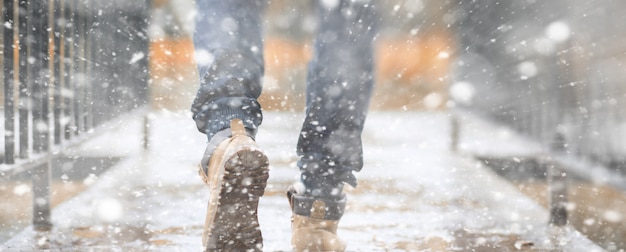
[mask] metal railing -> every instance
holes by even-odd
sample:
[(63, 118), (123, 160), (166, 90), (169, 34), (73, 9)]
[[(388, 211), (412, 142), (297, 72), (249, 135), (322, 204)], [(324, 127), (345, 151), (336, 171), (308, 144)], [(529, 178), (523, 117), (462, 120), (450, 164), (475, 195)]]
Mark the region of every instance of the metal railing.
[[(455, 13), (460, 63), (457, 67), (455, 81), (471, 85), (475, 99), (465, 104), (456, 104), (465, 109), (496, 122), (507, 125), (543, 145), (543, 157), (537, 157), (546, 168), (548, 180), (551, 188), (551, 222), (560, 225), (567, 222), (565, 172), (575, 172), (587, 178), (591, 177), (591, 168), (604, 170), (609, 173), (626, 175), (626, 148), (623, 143), (626, 132), (626, 93), (624, 65), (626, 61), (622, 56), (626, 51), (626, 31), (621, 26), (626, 20), (626, 2), (609, 0), (589, 1), (578, 0), (530, 1), (505, 1), (486, 0), (482, 1), (457, 1)], [(613, 185), (625, 189), (622, 183)], [(590, 164), (581, 168), (583, 162)]]
[(50, 229), (50, 179), (51, 160), (63, 154), (63, 150), (90, 137), (99, 126), (121, 115), (147, 107), (148, 93), (148, 25), (149, 1), (83, 0), (4, 0), (3, 5), (2, 48), (4, 124), (4, 150), (0, 172), (0, 179), (26, 171), (31, 172), (33, 189), (33, 224), (36, 229), (43, 230)]

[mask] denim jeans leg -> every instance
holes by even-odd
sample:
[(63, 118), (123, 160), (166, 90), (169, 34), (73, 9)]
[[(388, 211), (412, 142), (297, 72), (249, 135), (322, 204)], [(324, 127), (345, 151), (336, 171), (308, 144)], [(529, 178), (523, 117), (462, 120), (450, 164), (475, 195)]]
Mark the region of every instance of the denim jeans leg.
[(195, 52), (200, 76), (200, 86), (192, 105), (191, 111), (199, 131), (206, 133), (209, 139), (218, 132), (229, 127), (230, 121), (235, 118), (242, 119), (246, 128), (254, 134), (262, 121), (262, 113), (260, 105), (257, 100), (262, 90), (261, 79), (264, 73), (262, 35), (262, 15), (264, 7), (264, 1), (258, 0), (196, 0), (197, 11), (194, 35)]
[(297, 147), (301, 177), (308, 194), (334, 197), (340, 195), (344, 182), (356, 187), (356, 179), (352, 172), (361, 170), (363, 162), (361, 135), (367, 112), (374, 82), (374, 69), (373, 46), (376, 34), (376, 15), (373, 1), (362, 1), (340, 0), (336, 6), (318, 5), (319, 25), (315, 40), (314, 57), (308, 68), (306, 112)]

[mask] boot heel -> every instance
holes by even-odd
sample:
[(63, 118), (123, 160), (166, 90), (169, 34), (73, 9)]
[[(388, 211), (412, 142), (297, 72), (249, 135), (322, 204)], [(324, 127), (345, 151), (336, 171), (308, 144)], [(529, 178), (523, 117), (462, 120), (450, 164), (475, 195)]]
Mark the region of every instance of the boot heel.
[(210, 189), (210, 197), (203, 235), (203, 244), (206, 251), (261, 251), (263, 241), (257, 215), (259, 198), (263, 195), (269, 176), (269, 162), (267, 156), (259, 149), (254, 141), (248, 136), (241, 120), (236, 119), (231, 122), (231, 128), (232, 136), (218, 145), (208, 162), (206, 179)]

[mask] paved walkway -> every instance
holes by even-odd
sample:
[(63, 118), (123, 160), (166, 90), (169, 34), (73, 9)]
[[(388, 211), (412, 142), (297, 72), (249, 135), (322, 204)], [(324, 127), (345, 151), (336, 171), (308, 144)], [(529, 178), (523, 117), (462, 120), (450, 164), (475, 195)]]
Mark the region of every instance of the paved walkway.
[[(548, 215), (545, 209), (519, 192), (511, 185), (472, 159), (449, 152), (449, 125), (447, 116), (441, 113), (387, 112), (370, 114), (364, 135), (366, 166), (358, 175), (360, 186), (348, 189), (349, 204), (338, 233), (348, 241), (348, 251), (603, 251), (571, 228), (551, 228), (546, 225)], [(200, 238), (207, 198), (206, 188), (201, 184), (196, 168), (205, 145), (205, 137), (197, 132), (188, 114), (159, 112), (152, 117), (151, 148), (144, 152), (140, 146), (140, 122), (128, 122), (120, 129), (93, 140), (89, 145), (75, 151), (81, 155), (101, 156), (112, 155), (128, 157), (97, 178), (85, 192), (55, 208), (52, 214), (55, 229), (47, 233), (37, 233), (28, 228), (1, 246), (0, 251), (28, 251), (36, 249), (48, 249), (52, 251), (200, 251)], [(290, 211), (283, 191), (297, 176), (294, 150), (301, 117), (290, 113), (267, 112), (257, 140), (270, 157), (271, 168), (269, 185), (260, 203), (260, 220), (265, 242), (265, 251), (290, 251)]]

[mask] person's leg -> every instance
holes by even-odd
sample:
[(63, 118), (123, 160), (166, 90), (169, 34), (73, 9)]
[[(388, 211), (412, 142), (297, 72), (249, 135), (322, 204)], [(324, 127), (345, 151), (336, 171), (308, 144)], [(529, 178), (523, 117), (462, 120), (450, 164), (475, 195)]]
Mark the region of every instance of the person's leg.
[(262, 120), (261, 108), (257, 100), (261, 91), (261, 78), (263, 74), (263, 66), (261, 20), (264, 5), (263, 1), (247, 0), (196, 0), (198, 11), (194, 36), (194, 41), (201, 83), (192, 107), (193, 118), (199, 130), (207, 135), (209, 142), (201, 162), (200, 174), (209, 188), (209, 199), (203, 235), (204, 251), (262, 251), (262, 235), (258, 224), (257, 211), (259, 197), (263, 195), (268, 177), (268, 160), (265, 154), (259, 149), (254, 141), (256, 131)]
[(264, 72), (262, 34), (262, 15), (265, 1), (259, 0), (196, 0), (197, 14), (194, 35), (195, 54), (200, 76), (200, 87), (192, 104), (191, 110), (198, 129), (211, 139), (216, 133), (229, 127), (230, 121), (235, 118), (242, 119), (246, 128), (254, 134), (262, 121), (262, 114), (260, 105), (257, 101), (262, 89), (261, 79)]
[[(345, 196), (342, 192), (344, 182), (356, 187), (356, 179), (352, 171), (360, 171), (363, 165), (361, 136), (374, 81), (374, 70), (373, 45), (376, 34), (376, 17), (373, 1), (360, 1), (340, 0), (336, 6), (319, 5), (320, 26), (316, 35), (314, 57), (309, 66), (307, 85), (306, 115), (299, 138), (297, 151), (300, 158), (298, 163), (301, 173), (301, 181), (304, 186), (299, 192), (291, 191), (290, 196), (295, 219), (293, 224), (301, 230), (294, 229), (292, 240), (295, 249), (328, 249), (333, 243), (338, 246), (331, 249), (341, 249), (341, 242), (335, 236), (337, 221), (341, 218), (345, 204)], [(322, 223), (325, 231), (317, 230)], [(314, 233), (313, 237), (306, 233)]]
[(306, 117), (301, 130), (297, 147), (297, 151), (300, 158), (298, 165), (301, 172), (301, 180), (304, 184), (309, 195), (327, 197), (340, 197), (343, 183), (347, 183), (356, 186), (356, 180), (352, 172), (359, 171), (363, 165), (361, 136), (374, 82), (374, 70), (373, 45), (376, 32), (376, 20), (374, 7), (370, 1), (359, 1), (341, 0), (336, 8), (321, 5), (319, 9), (320, 26), (316, 36), (314, 57), (309, 67), (307, 86)]

